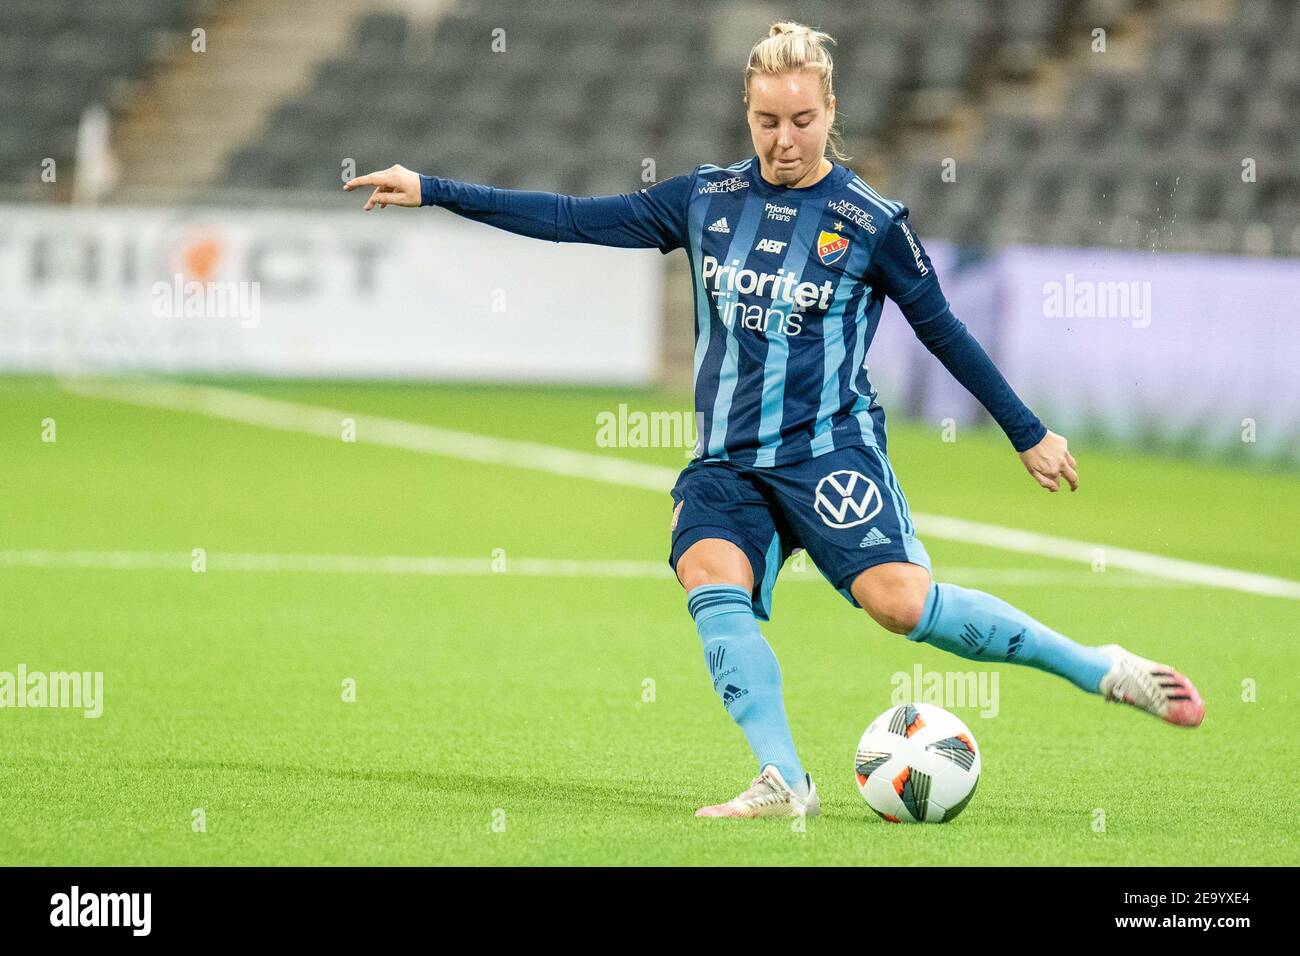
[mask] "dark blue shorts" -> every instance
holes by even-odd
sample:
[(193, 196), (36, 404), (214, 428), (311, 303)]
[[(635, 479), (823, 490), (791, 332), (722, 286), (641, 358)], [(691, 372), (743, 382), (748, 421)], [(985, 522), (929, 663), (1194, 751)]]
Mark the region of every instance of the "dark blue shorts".
[(753, 605), (756, 618), (769, 620), (773, 587), (780, 568), (795, 549), (803, 548), (827, 580), (856, 607), (849, 589), (855, 577), (865, 569), (887, 562), (908, 562), (932, 569), (929, 556), (915, 534), (905, 498), (884, 452), (874, 447), (841, 448), (818, 457), (780, 466), (756, 468), (718, 460), (694, 461), (683, 470), (671, 492), (674, 503), (670, 564), (675, 570), (678, 559), (694, 542), (717, 537), (734, 543), (748, 556), (754, 576)]

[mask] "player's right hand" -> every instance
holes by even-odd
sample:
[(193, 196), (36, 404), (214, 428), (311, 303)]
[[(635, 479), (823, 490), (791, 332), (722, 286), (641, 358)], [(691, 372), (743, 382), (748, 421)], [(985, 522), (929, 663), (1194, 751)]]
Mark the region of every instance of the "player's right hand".
[(344, 190), (349, 191), (362, 186), (372, 186), (374, 189), (362, 210), (367, 211), (376, 206), (396, 205), (400, 206), (417, 207), (421, 205), (421, 192), (419, 174), (400, 165), (393, 165), (387, 169), (352, 179), (344, 184)]

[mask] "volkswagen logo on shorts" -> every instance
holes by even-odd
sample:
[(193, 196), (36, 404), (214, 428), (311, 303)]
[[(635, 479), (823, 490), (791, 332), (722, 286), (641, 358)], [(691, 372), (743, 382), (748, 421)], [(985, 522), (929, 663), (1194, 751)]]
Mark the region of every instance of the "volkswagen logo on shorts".
[(850, 528), (871, 520), (882, 510), (883, 504), (880, 492), (875, 482), (855, 470), (839, 470), (826, 475), (818, 482), (815, 492), (814, 508), (825, 525), (836, 529)]

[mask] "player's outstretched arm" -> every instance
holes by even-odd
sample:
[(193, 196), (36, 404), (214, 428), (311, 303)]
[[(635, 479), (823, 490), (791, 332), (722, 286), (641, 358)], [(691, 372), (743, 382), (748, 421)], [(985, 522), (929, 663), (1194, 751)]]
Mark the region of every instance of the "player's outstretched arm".
[(363, 209), (386, 205), (417, 206), (439, 206), (461, 216), (521, 235), (557, 242), (575, 242), (629, 248), (656, 248), (665, 253), (686, 244), (686, 211), (692, 177), (678, 176), (634, 193), (596, 197), (578, 197), (545, 192), (504, 189), (420, 174), (396, 164), (389, 169), (356, 178), (343, 185), (346, 191), (365, 186), (374, 188)]

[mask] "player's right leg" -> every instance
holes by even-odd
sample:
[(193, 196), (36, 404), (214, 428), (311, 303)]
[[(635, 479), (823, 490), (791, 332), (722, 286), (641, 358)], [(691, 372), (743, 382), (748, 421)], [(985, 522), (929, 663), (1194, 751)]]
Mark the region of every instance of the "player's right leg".
[(765, 500), (735, 469), (720, 464), (711, 467), (697, 464), (687, 468), (674, 489), (673, 545), (670, 560), (688, 596), (688, 608), (695, 621), (714, 687), (730, 716), (740, 726), (758, 761), (759, 774), (745, 791), (725, 803), (700, 809), (696, 816), (762, 817), (767, 816), (816, 815), (820, 807), (815, 788), (799, 762), (785, 712), (778, 661), (760, 631), (756, 615), (767, 620), (772, 583), (784, 553)]

